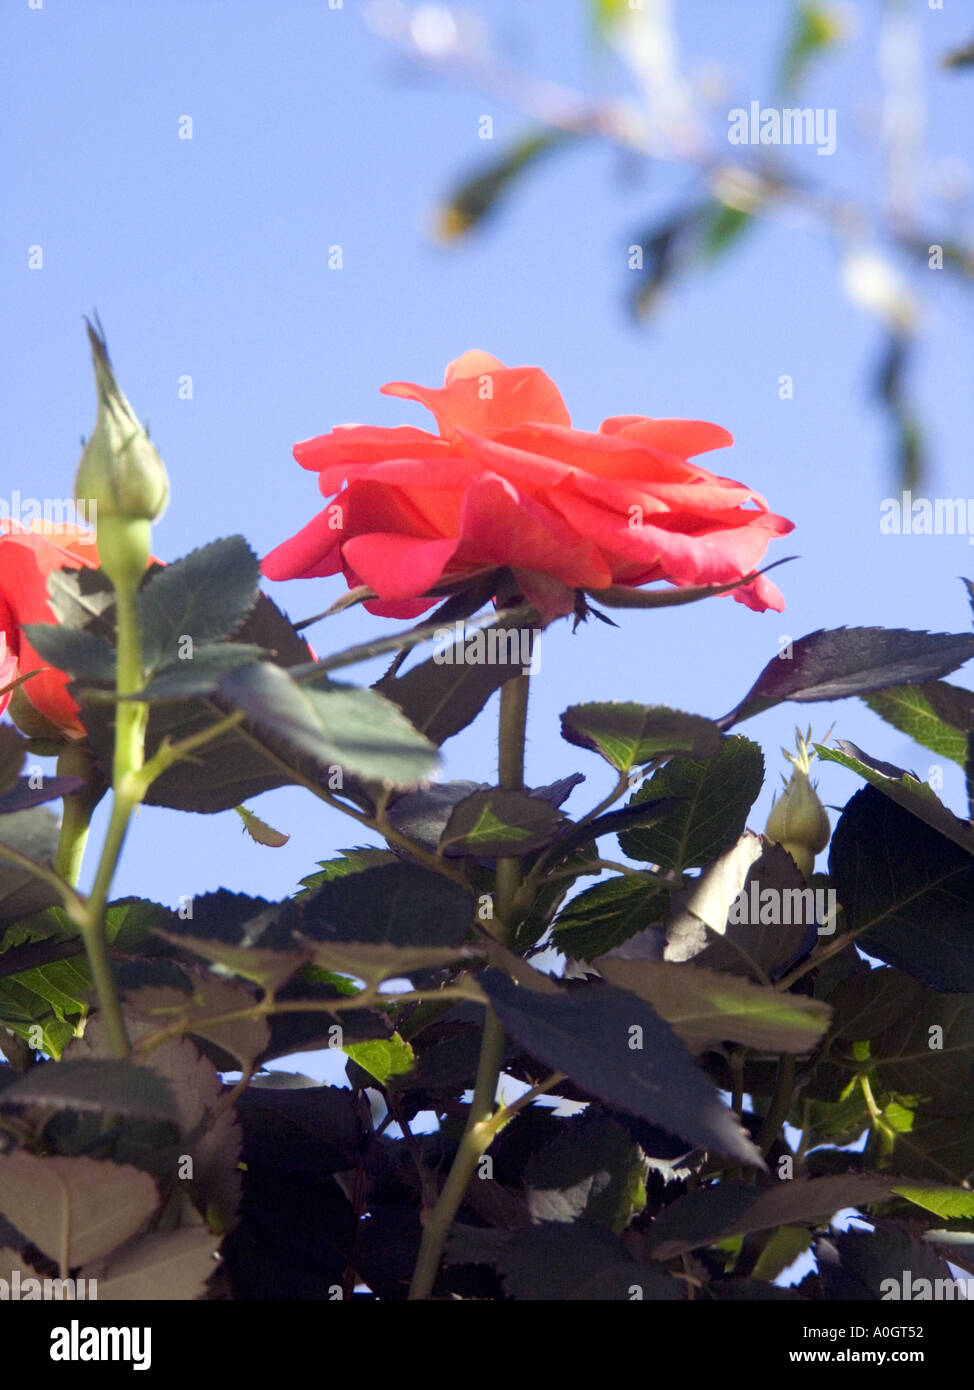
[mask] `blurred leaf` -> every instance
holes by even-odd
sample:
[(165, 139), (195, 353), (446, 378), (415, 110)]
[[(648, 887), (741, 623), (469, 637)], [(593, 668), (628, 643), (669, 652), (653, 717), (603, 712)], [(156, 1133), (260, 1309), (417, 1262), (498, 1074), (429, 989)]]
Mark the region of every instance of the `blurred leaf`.
[(795, 8), (791, 30), (782, 61), (780, 83), (783, 93), (797, 90), (811, 63), (844, 37), (841, 18), (834, 7), (814, 0), (800, 0)]
[(242, 1071), (250, 1070), (270, 1041), (269, 1025), (264, 1017), (246, 1015), (245, 1011), (254, 1007), (257, 1001), (255, 992), (240, 981), (223, 979), (212, 973), (192, 978), (192, 994), (171, 986), (151, 986), (125, 991), (126, 1008), (135, 1015), (160, 1028), (179, 1022), (185, 1024), (185, 1032), (197, 1039), (207, 1039), (239, 1062)]
[(889, 333), (885, 350), (880, 359), (875, 381), (875, 393), (887, 410), (897, 443), (899, 485), (906, 490), (913, 489), (920, 481), (923, 470), (925, 449), (920, 423), (906, 384), (907, 368), (915, 346), (914, 336), (895, 323), (897, 315), (906, 323), (909, 311), (905, 302), (899, 307), (893, 305), (884, 316), (894, 324)]
[(753, 215), (734, 206), (730, 206), (716, 199), (709, 209), (705, 210), (702, 219), (702, 254), (705, 259), (712, 260), (727, 250), (740, 235), (754, 223)]
[(962, 45), (944, 55), (941, 62), (944, 67), (950, 69), (962, 69), (974, 65), (974, 39), (970, 42)]
[(543, 157), (579, 138), (572, 133), (559, 130), (548, 130), (522, 138), (498, 158), (482, 167), (480, 171), (459, 185), (439, 210), (437, 232), (445, 242), (455, 241), (477, 227), (489, 214), (493, 213), (521, 174)]

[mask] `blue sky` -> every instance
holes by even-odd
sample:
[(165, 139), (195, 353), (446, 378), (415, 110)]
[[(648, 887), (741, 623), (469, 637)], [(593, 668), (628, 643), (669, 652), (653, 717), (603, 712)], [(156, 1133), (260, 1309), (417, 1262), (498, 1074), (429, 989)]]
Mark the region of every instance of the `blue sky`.
[[(0, 226), (0, 271), (7, 326), (0, 345), (3, 494), (69, 497), (82, 436), (91, 430), (95, 409), (82, 314), (99, 311), (123, 388), (151, 429), (172, 476), (172, 503), (154, 538), (157, 554), (171, 559), (217, 536), (241, 531), (261, 555), (304, 523), (321, 504), (314, 480), (291, 459), (292, 443), (343, 422), (429, 424), (421, 407), (377, 395), (387, 379), (439, 383), (446, 362), (472, 346), (549, 371), (582, 429), (621, 412), (714, 419), (737, 439), (714, 466), (760, 490), (797, 528), (770, 553), (803, 557), (774, 576), (787, 597), (786, 613), (757, 615), (725, 598), (678, 610), (617, 615), (621, 628), (556, 626), (545, 638), (544, 665), (532, 695), (527, 777), (539, 785), (579, 768), (588, 778), (569, 806), (584, 811), (610, 784), (600, 762), (560, 741), (556, 715), (569, 704), (608, 698), (636, 699), (718, 716), (733, 706), (787, 635), (847, 624), (966, 630), (971, 616), (958, 575), (974, 573), (968, 536), (881, 536), (879, 502), (894, 492), (891, 431), (867, 395), (882, 332), (837, 284), (835, 239), (810, 226), (762, 225), (708, 273), (682, 281), (647, 325), (626, 312), (628, 245), (691, 184), (684, 168), (631, 160), (596, 142), (555, 156), (532, 173), (482, 234), (449, 251), (429, 238), (430, 211), (458, 179), (531, 125), (491, 95), (418, 74), (369, 29), (355, 0), (331, 10), (325, 0), (42, 0), (7, 1), (0, 15), (0, 80), (6, 95), (0, 168), (8, 208)], [(127, 845), (116, 888), (169, 901), (221, 887), (283, 897), (317, 861), (360, 839), (356, 826), (293, 789), (258, 798), (254, 809), (292, 837), (280, 851), (251, 845), (233, 813), (207, 818), (144, 809)], [(971, 305), (945, 273), (920, 271), (921, 351), (910, 383), (931, 436), (928, 497), (974, 495)], [(793, 149), (809, 179), (837, 196), (882, 198), (875, 43), (878, 4), (845, 7), (859, 36), (811, 76), (802, 104), (836, 108), (838, 143), (834, 157)], [(679, 0), (677, 32), (687, 67), (719, 66), (728, 93), (711, 118), (719, 132), (730, 106), (772, 101), (787, 8), (773, 0)], [(623, 90), (624, 72), (610, 54), (594, 52), (585, 6), (572, 0), (492, 0), (482, 6), (498, 50), (532, 73), (602, 94)], [(926, 130), (917, 173), (917, 203), (945, 229), (971, 209), (945, 216), (935, 195), (971, 128), (971, 77), (937, 72), (938, 55), (967, 38), (969, 16), (915, 2), (913, 11), (926, 80)], [(775, 770), (751, 819), (761, 829), (796, 721), (849, 738), (877, 756), (927, 772), (933, 759), (851, 700), (835, 706), (785, 707), (743, 725)], [(495, 706), (448, 747), (447, 775), (491, 780), (495, 769)], [(312, 629), (320, 653), (393, 629), (395, 625), (356, 610)], [(266, 586), (295, 619), (320, 611), (344, 589), (337, 579)], [(851, 774), (829, 766), (819, 781), (825, 802), (842, 805), (858, 787)], [(961, 782), (955, 768), (944, 795), (961, 810)], [(481, 115), (494, 117), (494, 143), (477, 139)], [(778, 400), (780, 374), (793, 375), (794, 400)], [(179, 377), (193, 375), (193, 400), (179, 400)], [(40, 245), (44, 269), (28, 269), (28, 248)], [(329, 246), (342, 246), (343, 268), (329, 269)], [(180, 118), (189, 115), (194, 138), (178, 139)]]

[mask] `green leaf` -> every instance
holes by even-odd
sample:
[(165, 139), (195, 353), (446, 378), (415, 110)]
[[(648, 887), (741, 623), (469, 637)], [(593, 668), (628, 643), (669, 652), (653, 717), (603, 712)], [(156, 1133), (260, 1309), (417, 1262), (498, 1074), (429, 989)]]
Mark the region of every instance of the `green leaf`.
[(57, 960), (45, 965), (21, 971), (9, 978), (16, 981), (49, 1004), (55, 1016), (62, 1021), (73, 1015), (81, 1015), (87, 1011), (91, 980), (90, 972), (86, 959), (80, 954), (64, 960)]
[(649, 881), (621, 875), (593, 885), (571, 898), (554, 923), (552, 945), (576, 960), (593, 961), (655, 923), (663, 921), (670, 895)]
[(780, 656), (770, 661), (742, 701), (717, 723), (724, 730), (785, 700), (800, 702), (824, 701), (869, 694), (890, 687), (927, 682), (950, 673), (974, 656), (974, 636), (967, 634), (933, 634), (923, 631), (876, 628), (843, 628), (818, 631), (796, 640), (790, 647), (790, 659)]
[(502, 972), (490, 968), (479, 980), (505, 1027), (531, 1055), (552, 1069), (564, 1072), (589, 1094), (679, 1136), (692, 1145), (704, 1145), (740, 1162), (762, 1166), (759, 1153), (665, 1022), (649, 1006), (630, 993), (599, 983), (550, 994), (517, 986)]
[(822, 1001), (790, 994), (696, 965), (605, 957), (595, 962), (600, 973), (611, 984), (634, 993), (648, 1002), (671, 1026), (690, 1051), (699, 1052), (728, 1040), (762, 1053), (810, 1053), (828, 1028), (832, 1010)]
[(882, 1088), (902, 1095), (921, 1096), (923, 1118), (974, 1113), (974, 994), (940, 993), (913, 982), (913, 988), (896, 991), (903, 1007), (879, 1033), (868, 1031), (869, 1055)]
[(268, 847), (281, 848), (289, 841), (290, 836), (276, 830), (258, 817), (255, 813), (245, 807), (239, 806), (234, 808), (242, 820), (244, 830), (255, 843)]
[(711, 757), (719, 752), (721, 744), (720, 732), (711, 720), (658, 706), (647, 706), (636, 703), (603, 703), (573, 705), (561, 715), (562, 736), (571, 743), (597, 752), (620, 772), (627, 772), (660, 756), (690, 756), (698, 759)]
[(848, 740), (837, 740), (840, 751), (815, 744), (816, 750), (824, 761), (835, 762), (858, 774), (897, 805), (968, 852), (974, 854), (974, 830), (969, 823), (959, 819), (941, 802), (929, 785), (904, 770), (893, 765), (873, 759)]
[(340, 858), (328, 861), (319, 861), (319, 871), (306, 876), (300, 880), (303, 891), (294, 895), (298, 900), (310, 897), (316, 889), (326, 882), (354, 873), (358, 873), (367, 868), (401, 862), (398, 857), (390, 851), (368, 848), (339, 850)]
[[(33, 1050), (41, 1051), (57, 1059), (75, 1034), (75, 1026), (58, 1017), (47, 1001), (15, 977), (0, 979), (0, 1024), (30, 1045)], [(38, 1047), (36, 1031), (41, 1029), (41, 1039)]]
[(274, 992), (310, 960), (310, 953), (295, 943), (293, 931), (301, 920), (297, 903), (276, 903), (221, 889), (216, 892), (195, 897), (189, 905), (189, 915), (178, 919), (170, 913), (168, 929), (156, 931), (158, 935), (222, 965)]
[(0, 795), (0, 817), (28, 810), (34, 807), (79, 791), (85, 784), (82, 778), (68, 777), (21, 777), (12, 789)]
[(974, 1115), (963, 1115), (928, 1119), (918, 1118), (909, 1132), (896, 1135), (894, 1154), (898, 1182), (906, 1178), (931, 1180), (935, 1182), (968, 1185), (974, 1176)]
[(155, 928), (168, 925), (172, 914), (167, 907), (149, 900), (131, 897), (117, 900), (109, 904), (106, 911), (106, 934), (110, 945), (121, 951), (142, 953), (150, 941)]
[(894, 687), (863, 698), (865, 704), (888, 723), (927, 748), (964, 766), (966, 758), (968, 737), (974, 729), (974, 693), (943, 681), (936, 681), (929, 684)]
[(158, 1207), (159, 1195), (152, 1177), (136, 1168), (82, 1157), (39, 1156), (20, 1150), (0, 1156), (0, 1212), (48, 1257), (70, 1269), (107, 1254), (140, 1230)]
[(457, 947), (463, 944), (475, 921), (475, 901), (472, 894), (445, 878), (421, 867), (397, 862), (332, 879), (301, 903), (300, 929), (304, 937), (317, 943), (336, 942), (416, 946)]
[(24, 633), (41, 658), (52, 666), (76, 676), (83, 676), (102, 683), (113, 683), (115, 678), (115, 653), (107, 641), (92, 631), (43, 623), (24, 624)]
[(455, 1226), (447, 1250), (448, 1264), (483, 1263), (500, 1270), (508, 1297), (515, 1300), (548, 1301), (625, 1301), (634, 1297), (634, 1288), (645, 1301), (678, 1301), (685, 1298), (685, 1287), (661, 1267), (633, 1260), (621, 1240), (603, 1227), (587, 1220), (578, 1222), (548, 1221), (509, 1232)]
[(451, 663), (434, 657), (398, 677), (384, 677), (373, 688), (397, 705), (414, 726), (437, 746), (466, 727), (475, 719), (489, 699), (505, 682), (523, 672), (525, 643), (530, 651), (538, 628), (527, 627), (523, 617), (502, 619), (469, 638), (472, 657), (478, 655), (472, 645), (480, 634), (487, 645), (484, 654), (496, 658)]
[(807, 1228), (796, 1226), (782, 1226), (773, 1232), (754, 1264), (752, 1274), (754, 1279), (772, 1282), (801, 1255), (810, 1248), (812, 1241), (812, 1234)]
[(103, 1059), (83, 1059), (46, 1063), (35, 1067), (0, 1093), (0, 1106), (38, 1105), (61, 1109), (92, 1110), (105, 1114), (127, 1115), (178, 1122), (178, 1112), (169, 1085), (152, 1070), (125, 1060)]
[(666, 1207), (653, 1223), (648, 1243), (649, 1253), (658, 1260), (667, 1260), (725, 1239), (792, 1224), (825, 1224), (843, 1207), (861, 1208), (889, 1198), (890, 1181), (873, 1175), (850, 1174), (812, 1179), (800, 1178), (775, 1183), (769, 1187), (745, 1187), (728, 1182), (695, 1189)]
[(125, 991), (126, 1010), (158, 1028), (184, 1022), (186, 1033), (197, 1039), (205, 1039), (238, 1061), (243, 1071), (250, 1071), (268, 1046), (270, 1035), (267, 1019), (244, 1012), (256, 1008), (256, 997), (252, 988), (238, 980), (226, 980), (211, 973), (186, 981), (192, 992), (174, 986), (154, 985)]
[(343, 1049), (347, 1056), (382, 1085), (386, 1085), (411, 1072), (414, 1068), (416, 1059), (412, 1047), (395, 1032), (390, 1038), (347, 1044)]
[(974, 990), (974, 860), (970, 854), (870, 786), (853, 795), (837, 825), (830, 846), (829, 869), (850, 930), (856, 933), (858, 944), (871, 955), (896, 966), (933, 989), (960, 993)]
[(217, 642), (237, 631), (256, 604), (260, 572), (258, 559), (241, 536), (232, 536), (211, 543), (192, 552), (180, 560), (152, 571), (139, 592), (139, 612), (146, 668), (151, 670), (161, 663), (177, 660), (190, 639), (193, 645)]
[(261, 662), (268, 654), (257, 645), (234, 642), (195, 644), (186, 658), (160, 663), (148, 685), (130, 698), (151, 703), (165, 701), (173, 702), (210, 694), (216, 691), (227, 673)]
[[(266, 790), (319, 776), (322, 770), (312, 759), (295, 753), (285, 745), (269, 747), (266, 739), (247, 726), (231, 731), (196, 751), (191, 759), (180, 760), (153, 782), (146, 798), (147, 803), (206, 813), (227, 810)], [(286, 617), (265, 595), (259, 595), (255, 606), (236, 635), (236, 641), (260, 647), (278, 663), (290, 667), (307, 663), (311, 654)], [(213, 697), (197, 697), (174, 703), (153, 704), (149, 719), (146, 748), (151, 758), (165, 737), (177, 742), (210, 727), (228, 713), (227, 706)], [(114, 748), (114, 706), (103, 703), (84, 703), (85, 686), (72, 685), (71, 692), (82, 701), (82, 718), (103, 771), (110, 774)]]
[(638, 1146), (615, 1120), (591, 1110), (565, 1123), (560, 1134), (528, 1163), (524, 1176), (529, 1210), (534, 1222), (590, 1220), (620, 1234), (645, 1204), (646, 1162)]
[[(18, 851), (43, 867), (51, 868), (56, 850), (59, 831), (57, 818), (47, 809), (40, 807), (5, 815), (0, 823), (0, 843)], [(27, 917), (60, 901), (59, 896), (54, 889), (27, 870), (0, 858), (0, 925)]]
[(65, 569), (53, 570), (48, 577), (47, 586), (50, 605), (59, 626), (80, 630), (85, 629), (110, 644), (114, 642), (114, 589), (104, 572), (85, 566), (77, 570)]
[(221, 683), (221, 692), (260, 728), (325, 765), (343, 768), (354, 774), (379, 781), (385, 785), (410, 785), (434, 773), (439, 762), (434, 748), (387, 699), (374, 691), (334, 685), (322, 690), (297, 685), (282, 668), (265, 662), (231, 672)]
[(656, 825), (620, 834), (620, 844), (624, 854), (677, 872), (709, 864), (736, 842), (744, 829), (749, 810), (761, 789), (765, 764), (759, 746), (744, 738), (733, 736), (724, 740), (718, 755), (708, 760), (679, 759), (658, 770), (631, 799), (628, 806), (668, 796), (684, 799), (683, 805)]
[(0, 795), (16, 785), (26, 752), (27, 746), (26, 742), (12, 726), (4, 724), (0, 726)]
[[(838, 1296), (847, 1299), (889, 1299), (891, 1283), (899, 1297), (932, 1297), (933, 1288), (953, 1282), (950, 1270), (930, 1246), (915, 1238), (906, 1230), (890, 1226), (870, 1232), (850, 1230), (831, 1238), (839, 1255), (839, 1277)], [(819, 1267), (825, 1276), (825, 1297), (835, 1297), (830, 1292), (831, 1265), (819, 1258)], [(927, 1281), (926, 1292), (914, 1293), (919, 1281)]]
[(205, 1293), (207, 1282), (217, 1267), (216, 1256), (221, 1240), (209, 1230), (196, 1228), (144, 1235), (107, 1258), (84, 1266), (79, 1276), (89, 1281), (97, 1280), (98, 1301), (185, 1301), (198, 1299)]
[(492, 787), (475, 791), (457, 803), (450, 815), (439, 842), (438, 852), (447, 855), (471, 855), (486, 857), (523, 855), (550, 844), (565, 823), (565, 818), (548, 802), (525, 791), (508, 790)]
[(326, 970), (341, 972), (365, 981), (369, 985), (376, 985), (385, 980), (405, 978), (416, 972), (443, 966), (459, 965), (482, 953), (468, 947), (397, 945), (386, 942), (367, 942), (348, 940), (313, 942), (299, 935), (299, 940), (308, 946), (317, 965)]
[(911, 1184), (897, 1184), (892, 1188), (893, 1192), (925, 1210), (933, 1213), (943, 1219), (967, 1219), (974, 1218), (974, 1193), (968, 1190), (943, 1186)]

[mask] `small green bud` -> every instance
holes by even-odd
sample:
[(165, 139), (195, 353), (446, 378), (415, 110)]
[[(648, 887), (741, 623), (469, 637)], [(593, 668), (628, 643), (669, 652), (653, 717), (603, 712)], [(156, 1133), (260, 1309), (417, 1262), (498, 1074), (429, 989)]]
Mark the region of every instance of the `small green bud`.
[(809, 768), (814, 752), (809, 753), (808, 744), (811, 733), (810, 729), (807, 736), (797, 735), (798, 757), (782, 750), (794, 770), (782, 796), (774, 802), (764, 832), (772, 842), (780, 844), (792, 857), (806, 878), (812, 874), (816, 854), (827, 846), (831, 831), (828, 816), (809, 778)]
[(94, 365), (98, 411), (95, 428), (83, 451), (75, 480), (75, 497), (87, 503), (89, 515), (96, 514), (99, 552), (102, 566), (114, 581), (117, 572), (141, 577), (149, 558), (149, 527), (165, 510), (169, 497), (169, 484), (165, 466), (117, 382), (112, 369), (103, 335), (86, 320)]

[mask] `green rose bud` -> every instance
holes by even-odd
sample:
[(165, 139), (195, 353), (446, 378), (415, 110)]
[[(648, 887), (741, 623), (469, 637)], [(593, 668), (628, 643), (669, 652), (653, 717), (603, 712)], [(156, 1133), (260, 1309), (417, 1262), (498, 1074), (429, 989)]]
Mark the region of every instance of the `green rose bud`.
[(815, 753), (807, 748), (811, 735), (810, 729), (806, 738), (797, 732), (797, 757), (782, 749), (783, 754), (795, 768), (783, 794), (775, 801), (766, 824), (765, 834), (772, 842), (780, 844), (791, 856), (806, 878), (812, 874), (816, 854), (826, 847), (830, 836), (830, 823), (826, 812), (809, 778), (810, 762)]
[(94, 365), (98, 411), (95, 428), (83, 451), (75, 481), (75, 497), (87, 503), (89, 515), (96, 515), (98, 548), (102, 567), (115, 584), (133, 585), (141, 578), (150, 555), (150, 525), (164, 512), (169, 498), (169, 484), (165, 466), (114, 377), (103, 335), (86, 320)]

